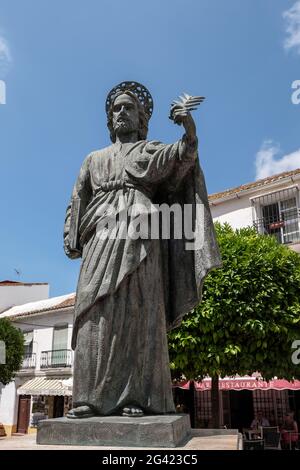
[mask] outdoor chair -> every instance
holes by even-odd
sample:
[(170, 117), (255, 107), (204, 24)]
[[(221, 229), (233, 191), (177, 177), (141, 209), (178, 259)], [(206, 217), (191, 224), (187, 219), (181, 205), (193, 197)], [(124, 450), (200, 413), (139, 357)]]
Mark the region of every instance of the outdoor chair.
[(268, 430), (267, 432), (263, 432), (263, 437), (265, 445), (264, 448), (270, 450), (281, 450), (280, 439), (281, 441), (281, 433), (278, 431), (270, 431)]
[(279, 426), (263, 426), (265, 427), (261, 427), (262, 433), (262, 434), (270, 432), (279, 432)]
[(255, 429), (243, 428), (242, 431), (243, 436), (245, 440), (251, 440), (255, 439), (262, 438), (262, 432), (261, 428), (257, 429)]
[(259, 439), (245, 440), (244, 438), (243, 443), (243, 450), (253, 450), (257, 451), (260, 450), (264, 450), (264, 441), (263, 439)]

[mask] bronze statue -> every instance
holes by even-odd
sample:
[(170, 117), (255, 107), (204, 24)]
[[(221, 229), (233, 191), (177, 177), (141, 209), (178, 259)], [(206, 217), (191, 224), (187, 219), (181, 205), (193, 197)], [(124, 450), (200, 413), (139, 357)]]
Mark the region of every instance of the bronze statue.
[[(179, 325), (183, 316), (200, 302), (203, 279), (210, 269), (221, 264), (208, 203), (204, 178), (198, 163), (196, 126), (190, 113), (204, 98), (185, 96), (172, 104), (170, 116), (174, 122), (184, 127), (186, 133), (177, 143), (167, 145), (156, 141), (147, 141), (148, 124), (153, 108), (153, 100), (148, 90), (137, 82), (123, 82), (111, 90), (106, 101), (107, 123), (113, 145), (89, 154), (82, 165), (67, 212), (64, 235), (65, 251), (70, 258), (83, 257), (77, 290), (72, 346), (75, 350), (73, 393), (73, 408), (67, 416), (73, 418), (118, 414), (129, 416), (140, 416), (144, 414), (165, 414), (174, 412), (166, 332)], [(143, 207), (143, 217), (150, 215), (153, 204), (203, 205), (203, 209), (197, 217), (197, 211), (193, 213), (193, 226), (204, 227), (204, 242), (193, 250), (186, 250), (186, 240), (172, 237), (168, 239), (145, 237), (119, 236), (120, 226), (116, 224), (113, 236), (105, 228), (111, 214), (121, 214), (125, 201), (126, 208)], [(137, 216), (136, 210), (126, 214), (126, 222), (133, 222)]]

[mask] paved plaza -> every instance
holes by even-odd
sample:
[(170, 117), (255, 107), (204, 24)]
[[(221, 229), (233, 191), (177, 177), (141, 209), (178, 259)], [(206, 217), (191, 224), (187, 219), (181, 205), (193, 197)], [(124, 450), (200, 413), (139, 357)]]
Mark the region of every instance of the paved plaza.
[[(28, 435), (0, 438), (0, 451), (3, 450), (71, 450), (75, 449), (94, 450), (108, 450), (112, 449), (117, 450), (131, 450), (135, 449), (140, 450), (145, 450), (145, 448), (112, 447), (92, 446), (64, 446), (42, 445), (36, 445), (36, 434), (28, 434)], [(237, 434), (230, 434), (214, 436), (199, 436), (199, 430), (192, 430), (192, 437), (188, 443), (181, 447), (173, 448), (169, 450), (239, 450), (239, 439)], [(168, 450), (165, 448), (157, 448), (157, 450)], [(155, 450), (156, 448), (148, 449), (146, 450)]]

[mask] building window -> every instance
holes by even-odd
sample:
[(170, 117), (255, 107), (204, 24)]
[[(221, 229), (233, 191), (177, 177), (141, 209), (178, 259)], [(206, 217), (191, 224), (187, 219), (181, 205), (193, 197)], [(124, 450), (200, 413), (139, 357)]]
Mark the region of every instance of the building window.
[(271, 426), (279, 426), (283, 423), (284, 416), (289, 410), (288, 390), (276, 391), (278, 390), (254, 390), (253, 393), (253, 399), (254, 413), (256, 414), (258, 410), (262, 411), (264, 416), (267, 418)]
[(52, 349), (47, 351), (42, 351), (40, 365), (41, 369), (52, 368), (67, 367), (71, 367), (72, 363), (72, 352), (68, 347), (68, 335), (69, 329), (67, 324), (55, 326), (53, 330)]
[(294, 243), (300, 241), (299, 221), (298, 198), (298, 190), (294, 187), (268, 194), (252, 199), (252, 203), (254, 206), (256, 218), (254, 220), (254, 225), (257, 229), (259, 233), (275, 236), (278, 242), (283, 244)]
[(28, 331), (30, 332), (24, 332), (24, 356), (27, 357), (31, 356), (33, 351), (33, 331)]
[(67, 355), (66, 357), (67, 352), (68, 340), (68, 325), (59, 325), (54, 327), (53, 334), (52, 350), (51, 365), (56, 366), (65, 364), (67, 361)]
[(54, 326), (52, 348), (54, 350), (64, 349), (67, 349), (68, 341), (68, 326), (67, 324), (65, 325)]

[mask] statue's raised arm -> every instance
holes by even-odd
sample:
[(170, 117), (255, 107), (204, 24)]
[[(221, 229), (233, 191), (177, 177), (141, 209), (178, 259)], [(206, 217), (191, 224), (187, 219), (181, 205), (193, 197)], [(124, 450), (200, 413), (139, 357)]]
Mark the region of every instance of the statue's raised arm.
[(203, 102), (205, 98), (201, 96), (191, 96), (185, 93), (177, 99), (179, 100), (174, 100), (171, 105), (170, 115), (169, 118), (174, 121), (175, 124), (181, 125), (185, 128), (186, 134), (187, 139), (192, 143), (196, 138), (196, 126), (193, 118), (190, 112), (196, 110), (199, 105)]

